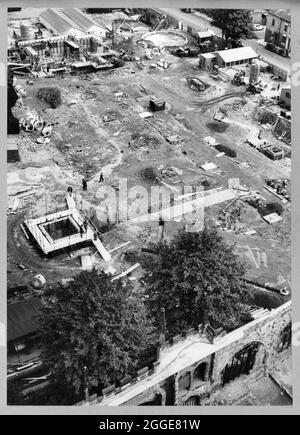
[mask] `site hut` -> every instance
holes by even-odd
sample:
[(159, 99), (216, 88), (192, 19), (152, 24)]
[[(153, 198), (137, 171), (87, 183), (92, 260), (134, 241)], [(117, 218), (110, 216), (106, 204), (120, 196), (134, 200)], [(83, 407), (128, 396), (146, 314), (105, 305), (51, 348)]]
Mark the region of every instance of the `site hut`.
[(149, 107), (151, 111), (160, 111), (165, 110), (165, 101), (161, 99), (154, 96), (151, 96), (149, 102)]
[(258, 58), (257, 53), (250, 47), (241, 47), (237, 48), (231, 49), (226, 50), (218, 51), (214, 53), (216, 57), (216, 63), (220, 68), (224, 68), (239, 65), (246, 64), (250, 64), (253, 60)]
[(197, 38), (198, 44), (201, 44), (205, 42), (213, 42), (214, 36), (215, 38), (215, 34), (212, 30), (208, 29), (208, 30), (197, 32)]
[(199, 67), (204, 70), (207, 71), (212, 71), (216, 62), (216, 57), (214, 53), (204, 53), (206, 54), (201, 54), (199, 60)]

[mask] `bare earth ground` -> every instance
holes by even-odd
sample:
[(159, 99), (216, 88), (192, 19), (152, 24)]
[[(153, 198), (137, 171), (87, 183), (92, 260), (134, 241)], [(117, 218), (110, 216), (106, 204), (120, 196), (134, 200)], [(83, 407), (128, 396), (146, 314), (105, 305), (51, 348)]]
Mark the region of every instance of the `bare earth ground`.
[[(37, 192), (27, 204), (14, 215), (8, 215), (8, 279), (11, 286), (29, 281), (36, 273), (42, 273), (49, 282), (69, 277), (77, 272), (80, 264), (77, 252), (46, 260), (29, 244), (20, 227), (24, 219), (66, 207), (64, 195), (68, 186), (73, 186), (78, 207), (101, 223), (106, 221), (107, 213), (103, 207), (97, 210), (100, 201), (97, 197), (99, 174), (103, 172), (106, 186), (117, 186), (119, 178), (127, 178), (128, 188), (139, 184), (150, 190), (150, 185), (141, 177), (141, 170), (149, 165), (156, 168), (173, 166), (183, 173), (174, 179), (183, 182), (173, 185), (180, 190), (182, 185), (198, 184), (205, 179), (209, 181), (210, 188), (222, 186), (226, 189), (229, 178), (239, 178), (242, 185), (258, 190), (267, 202), (279, 200), (263, 188), (265, 178), (290, 178), (290, 165), (288, 161), (274, 162), (244, 142), (250, 133), (259, 131), (261, 127), (253, 118), (256, 109), (255, 96), (246, 95), (243, 87), (239, 88), (213, 79), (195, 67), (195, 60), (178, 59), (169, 55), (173, 63), (167, 70), (152, 70), (149, 65), (151, 61), (140, 69), (133, 64), (127, 64), (121, 69), (90, 76), (88, 80), (77, 77), (42, 79), (35, 78), (33, 86), (27, 86), (22, 79), (28, 95), (24, 100), (25, 108), (15, 108), (15, 115), (20, 117), (29, 112), (40, 113), (46, 121), (56, 123), (50, 144), (40, 145), (36, 143), (37, 133), (22, 133), (19, 140), (21, 163), (8, 165), (8, 195), (24, 190), (24, 185), (35, 186)], [(290, 285), (290, 205), (286, 204), (282, 221), (271, 226), (263, 220), (255, 209), (247, 205), (244, 219), (245, 229), (256, 229), (257, 233), (250, 236), (227, 231), (222, 233), (228, 241), (235, 244), (235, 249), (245, 260), (248, 266), (247, 277), (263, 284), (268, 282), (278, 287)], [(132, 225), (121, 223), (103, 236), (105, 246), (110, 250), (125, 241), (131, 240), (130, 249), (145, 245), (139, 235), (145, 228), (144, 224)], [(38, 88), (44, 86), (58, 86), (62, 92), (63, 105), (53, 110), (35, 96)], [(203, 141), (203, 137), (210, 135), (216, 138), (219, 143), (231, 146), (237, 153), (236, 161), (249, 163), (245, 169), (228, 156), (216, 157), (218, 152)], [(153, 118), (146, 120), (139, 117), (139, 112), (148, 111), (149, 95), (155, 95), (168, 103), (164, 112), (156, 112)], [(222, 133), (215, 132), (208, 126), (219, 107), (227, 109), (227, 129)], [(186, 80), (189, 76), (198, 77), (211, 86), (200, 94), (189, 87)], [(113, 254), (112, 266), (118, 270), (124, 270), (129, 266), (124, 262), (122, 249)], [(207, 175), (199, 166), (206, 162), (214, 162), (219, 169), (216, 175)], [(225, 204), (206, 209), (206, 216), (216, 219)], [(180, 227), (180, 223), (166, 223), (166, 238), (170, 237)], [(148, 240), (157, 240), (157, 223), (149, 223)], [(176, 145), (167, 142), (165, 137), (176, 134), (184, 140)], [(81, 191), (81, 180), (84, 176), (88, 181), (88, 192)], [(108, 268), (97, 254), (94, 258), (99, 267)], [(262, 135), (276, 144), (277, 139), (263, 130)], [(113, 94), (125, 92), (121, 99)], [(106, 123), (102, 118), (106, 116), (110, 118)], [(166, 179), (167, 184), (172, 184), (172, 179)], [(180, 113), (184, 119), (175, 118)], [(21, 263), (27, 270), (19, 269)], [(260, 262), (261, 251), (265, 255)]]

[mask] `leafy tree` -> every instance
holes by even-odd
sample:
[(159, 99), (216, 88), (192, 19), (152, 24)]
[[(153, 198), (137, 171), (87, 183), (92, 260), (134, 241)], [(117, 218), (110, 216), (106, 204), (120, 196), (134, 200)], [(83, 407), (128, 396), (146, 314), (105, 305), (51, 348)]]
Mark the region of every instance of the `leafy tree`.
[(251, 25), (252, 21), (250, 9), (212, 9), (209, 15), (213, 18), (212, 25), (217, 27), (222, 30), (222, 41), (225, 38), (226, 43), (230, 39), (237, 41), (238, 39), (246, 37), (251, 34)]
[(170, 334), (176, 334), (187, 328), (203, 323), (209, 323), (213, 328), (222, 327), (227, 331), (237, 328), (246, 318), (246, 303), (248, 299), (248, 293), (242, 280), (245, 270), (243, 265), (235, 255), (231, 246), (227, 245), (214, 227), (210, 228), (206, 226), (201, 233), (187, 232), (179, 232), (172, 241), (156, 244), (156, 254), (153, 258), (152, 263), (147, 262), (144, 266), (146, 273), (143, 280), (149, 305), (158, 324), (161, 313), (161, 308), (165, 309), (167, 329)]
[(81, 272), (75, 279), (66, 286), (60, 285), (53, 289), (48, 291), (45, 297), (45, 303), (39, 319), (41, 326), (42, 359), (50, 370), (56, 383), (65, 386), (81, 397), (85, 388), (102, 388), (114, 383), (135, 370), (140, 356), (148, 346), (148, 337), (151, 327), (143, 302), (128, 283), (124, 284), (121, 280), (115, 280), (111, 283), (111, 275), (93, 270)]

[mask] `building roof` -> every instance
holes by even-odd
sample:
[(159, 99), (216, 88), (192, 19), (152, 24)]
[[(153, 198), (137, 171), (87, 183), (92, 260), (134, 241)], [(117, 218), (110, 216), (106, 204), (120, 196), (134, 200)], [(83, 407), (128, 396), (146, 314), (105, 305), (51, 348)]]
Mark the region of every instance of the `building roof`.
[(25, 336), (33, 333), (37, 331), (38, 325), (35, 317), (38, 313), (42, 305), (41, 299), (35, 297), (27, 300), (24, 300), (8, 304), (7, 311), (7, 341), (15, 340)]
[(210, 59), (208, 58), (214, 58), (217, 56), (213, 53), (203, 53), (199, 56), (202, 57)]
[(291, 21), (291, 11), (288, 9), (273, 9), (268, 11), (269, 13), (270, 14), (280, 18), (290, 23)]
[(40, 14), (40, 17), (50, 25), (57, 33), (61, 34), (65, 34), (69, 32), (73, 27), (71, 23), (70, 22), (66, 20), (55, 11), (52, 9), (48, 8)]
[(64, 15), (83, 31), (86, 32), (90, 30), (91, 28), (96, 26), (100, 28), (101, 26), (89, 17), (76, 8), (64, 9), (60, 12)]
[(215, 33), (211, 30), (207, 29), (209, 30), (198, 32), (197, 35), (200, 39), (205, 38), (212, 37), (210, 36), (215, 36)]
[(225, 63), (233, 62), (241, 60), (256, 58), (258, 57), (257, 53), (251, 48), (253, 47), (239, 47), (241, 48), (237, 48), (219, 51), (217, 52), (222, 59)]

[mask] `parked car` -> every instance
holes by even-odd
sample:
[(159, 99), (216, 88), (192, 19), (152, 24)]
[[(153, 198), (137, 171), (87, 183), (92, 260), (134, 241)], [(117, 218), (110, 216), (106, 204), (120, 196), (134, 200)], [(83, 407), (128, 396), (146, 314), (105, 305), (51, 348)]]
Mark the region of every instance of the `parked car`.
[(265, 47), (266, 49), (272, 52), (275, 52), (276, 48), (274, 44), (268, 42)]
[(200, 53), (200, 49), (196, 47), (178, 47), (180, 48), (171, 51), (172, 54), (181, 57), (197, 57)]
[(260, 31), (264, 30), (264, 26), (263, 26), (260, 24), (254, 24), (256, 23), (252, 24), (251, 30), (254, 31)]

